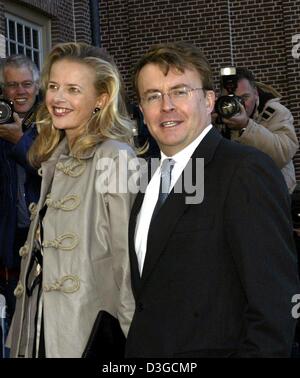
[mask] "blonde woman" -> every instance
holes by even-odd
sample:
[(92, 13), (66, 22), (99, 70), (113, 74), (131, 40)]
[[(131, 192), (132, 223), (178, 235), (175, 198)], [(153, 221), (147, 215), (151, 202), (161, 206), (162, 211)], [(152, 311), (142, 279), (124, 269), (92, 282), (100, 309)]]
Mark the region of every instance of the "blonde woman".
[(58, 44), (49, 54), (42, 73), (42, 85), (45, 100), (38, 113), (37, 120), (40, 132), (29, 154), (29, 159), (42, 175), (41, 197), (37, 206), (32, 206), (32, 221), (27, 241), (20, 251), (22, 258), (20, 279), (15, 291), (17, 299), (16, 309), (9, 337), (12, 357), (81, 357), (98, 312), (103, 308), (118, 319), (126, 336), (134, 309), (134, 303), (131, 291), (127, 246), (128, 221), (130, 211), (135, 195), (127, 190), (118, 190), (121, 179), (126, 184), (126, 161), (135, 158), (131, 143), (131, 122), (126, 113), (121, 93), (121, 80), (115, 65), (100, 49), (81, 43)]

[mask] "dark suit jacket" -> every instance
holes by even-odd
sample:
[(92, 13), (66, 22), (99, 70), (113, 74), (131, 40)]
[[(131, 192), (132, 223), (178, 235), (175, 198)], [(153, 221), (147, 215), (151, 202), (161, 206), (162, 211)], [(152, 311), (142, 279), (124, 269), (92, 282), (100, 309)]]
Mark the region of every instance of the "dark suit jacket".
[(292, 235), (289, 195), (281, 173), (269, 157), (255, 149), (225, 140), (213, 128), (205, 137), (193, 154), (192, 158), (205, 158), (204, 181), (204, 199), (202, 203), (187, 205), (185, 201), (186, 193), (178, 194), (172, 191), (149, 228), (146, 256), (142, 276), (139, 276), (134, 240), (136, 221), (143, 199), (143, 194), (138, 195), (131, 214), (129, 233), (132, 285), (136, 303), (136, 309), (127, 340), (126, 357), (218, 357), (241, 356), (289, 356), (296, 322), (291, 315), (291, 297), (299, 291), (297, 276), (296, 255)]

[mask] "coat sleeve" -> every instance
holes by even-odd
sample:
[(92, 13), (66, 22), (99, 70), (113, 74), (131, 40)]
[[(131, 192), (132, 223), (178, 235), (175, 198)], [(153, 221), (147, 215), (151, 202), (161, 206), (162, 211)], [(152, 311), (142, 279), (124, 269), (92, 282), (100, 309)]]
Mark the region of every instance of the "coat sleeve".
[[(131, 286), (129, 257), (128, 246), (128, 228), (130, 213), (136, 195), (135, 191), (132, 192), (126, 188), (127, 182), (126, 156), (130, 158), (134, 158), (133, 152), (125, 150), (126, 154), (119, 154), (115, 161), (114, 168), (112, 172), (111, 183), (116, 177), (116, 192), (109, 192), (107, 196), (108, 204), (110, 231), (111, 247), (113, 258), (113, 270), (116, 283), (119, 290), (118, 318), (123, 332), (127, 336), (135, 308), (135, 304)], [(123, 186), (120, 191), (119, 185), (121, 180)]]
[(244, 321), (246, 332), (238, 353), (239, 357), (289, 357), (295, 329), (295, 321), (291, 314), (292, 305), (291, 300), (292, 296), (299, 292), (299, 284), (297, 272), (297, 257), (292, 235), (292, 227), (289, 196), (281, 174), (270, 158), (257, 150), (247, 156), (238, 166), (235, 172), (228, 195), (225, 208), (225, 228), (228, 242), (245, 294), (247, 305)]
[(270, 106), (274, 111), (274, 112), (269, 119), (258, 122), (252, 119), (250, 119), (245, 131), (237, 141), (243, 144), (252, 146), (269, 155), (280, 169), (282, 168), (290, 162), (299, 147), (298, 141), (293, 124), (293, 118), (291, 112), (284, 106), (277, 102), (273, 102)]
[(18, 142), (18, 143), (13, 146), (12, 151), (12, 156), (16, 162), (22, 166), (26, 171), (28, 173), (32, 174), (37, 175), (37, 170), (34, 169), (29, 163), (27, 156), (29, 150), (37, 135), (37, 131), (35, 127), (31, 127), (28, 131), (26, 131)]

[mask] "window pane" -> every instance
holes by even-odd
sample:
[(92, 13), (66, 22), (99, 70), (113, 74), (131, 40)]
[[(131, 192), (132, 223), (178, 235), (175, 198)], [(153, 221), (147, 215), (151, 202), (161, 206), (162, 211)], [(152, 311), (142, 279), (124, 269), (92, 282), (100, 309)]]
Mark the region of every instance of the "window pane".
[(22, 45), (18, 45), (18, 53), (20, 54), (24, 54), (24, 47)]
[(21, 24), (17, 23), (17, 41), (20, 43), (24, 43), (23, 30), (23, 28)]
[(39, 48), (38, 37), (38, 31), (33, 29), (32, 32), (33, 30), (33, 47), (37, 49)]
[(17, 53), (26, 55), (35, 62), (40, 69), (42, 62), (41, 52), (42, 48), (41, 42), (42, 28), (35, 24), (15, 15), (5, 13), (5, 26), (6, 54), (9, 55)]
[(30, 28), (25, 26), (25, 42), (27, 46), (32, 46), (31, 41), (31, 32)]
[(26, 56), (30, 58), (31, 59), (32, 58), (31, 49), (26, 48)]
[(33, 56), (34, 54), (33, 60), (36, 64), (38, 68), (40, 68), (39, 57), (39, 53), (36, 51), (34, 51)]
[(17, 39), (16, 38), (15, 31), (15, 23), (13, 21), (9, 20), (9, 38), (13, 40)]
[(11, 42), (10, 45), (10, 55), (16, 54), (16, 44)]

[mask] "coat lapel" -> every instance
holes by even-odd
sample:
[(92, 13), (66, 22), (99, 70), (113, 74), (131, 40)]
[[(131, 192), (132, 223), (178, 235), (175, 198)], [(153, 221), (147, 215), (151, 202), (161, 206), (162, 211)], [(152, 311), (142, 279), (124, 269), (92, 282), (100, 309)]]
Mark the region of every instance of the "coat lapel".
[(140, 286), (140, 276), (137, 257), (135, 249), (135, 242), (134, 244), (135, 237), (135, 233), (137, 217), (143, 202), (144, 197), (144, 193), (139, 192), (136, 198), (133, 206), (131, 212), (129, 223), (129, 251), (131, 271), (132, 287), (133, 293), (136, 298), (136, 296)]
[[(166, 246), (173, 230), (180, 218), (190, 205), (186, 203), (186, 198), (191, 195), (184, 192), (180, 193), (174, 193), (174, 188), (169, 195), (166, 201), (153, 221), (150, 226), (148, 237), (147, 249), (141, 281), (140, 289), (146, 282), (158, 261)], [(207, 167), (207, 166), (213, 158), (216, 149), (222, 138), (218, 132), (213, 127), (204, 138), (196, 149), (191, 158), (193, 161), (197, 158), (204, 158), (204, 166)], [(192, 177), (195, 184), (196, 171), (195, 173), (196, 165), (193, 163)], [(141, 206), (143, 198), (139, 200)], [(183, 176), (186, 172), (184, 169)]]

